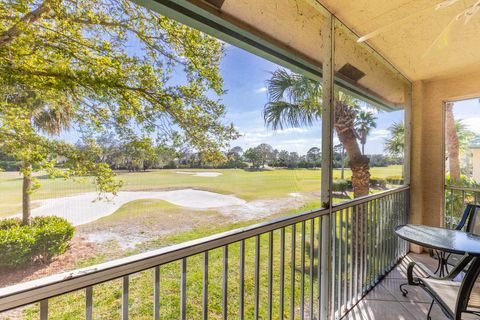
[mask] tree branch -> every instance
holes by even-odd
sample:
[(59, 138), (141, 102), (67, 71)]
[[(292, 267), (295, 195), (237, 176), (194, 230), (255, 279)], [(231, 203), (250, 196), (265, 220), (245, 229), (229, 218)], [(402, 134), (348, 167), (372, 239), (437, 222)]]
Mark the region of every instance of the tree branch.
[(22, 17), (19, 22), (18, 22), (13, 26), (9, 29), (0, 34), (0, 48), (10, 42), (15, 38), (22, 34), (22, 30), (21, 29), (22, 25), (31, 24), (35, 22), (40, 19), (42, 15), (50, 10), (49, 1), (45, 0), (43, 3), (38, 6), (35, 10), (31, 11)]

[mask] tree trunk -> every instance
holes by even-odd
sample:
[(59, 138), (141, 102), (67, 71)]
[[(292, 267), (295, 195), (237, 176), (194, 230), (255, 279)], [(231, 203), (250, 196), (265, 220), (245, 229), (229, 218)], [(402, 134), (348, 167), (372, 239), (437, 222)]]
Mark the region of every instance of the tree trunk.
[(337, 100), (335, 107), (335, 128), (340, 141), (346, 149), (347, 155), (349, 158), (349, 165), (352, 171), (352, 183), (355, 198), (367, 195), (369, 194), (369, 182), (370, 178), (369, 165), (369, 159), (361, 153), (354, 127), (356, 116), (356, 111), (351, 108), (345, 103)]
[(448, 160), (449, 166), (450, 178), (452, 182), (459, 181), (460, 179), (460, 171), (459, 148), (459, 144), (453, 112), (453, 103), (449, 102), (446, 105), (446, 126), (447, 146)]
[(31, 201), (30, 196), (32, 188), (31, 166), (28, 162), (24, 161), (23, 166), (23, 175), (22, 198), (22, 225), (29, 225), (31, 221)]

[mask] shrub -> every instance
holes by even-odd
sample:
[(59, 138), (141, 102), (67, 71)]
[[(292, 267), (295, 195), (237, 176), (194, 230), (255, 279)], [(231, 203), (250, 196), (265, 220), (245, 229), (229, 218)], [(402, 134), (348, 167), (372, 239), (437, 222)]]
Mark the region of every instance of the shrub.
[(72, 225), (64, 219), (59, 217), (52, 216), (50, 217), (37, 217), (32, 220), (32, 225), (36, 240), (34, 250), (35, 254), (45, 262), (50, 260), (53, 256), (64, 253), (68, 247), (68, 243), (73, 237), (74, 229)]
[(73, 237), (74, 229), (72, 225), (64, 219), (59, 217), (52, 216), (48, 217), (36, 217), (32, 219), (31, 225), (21, 226), (21, 219), (6, 219), (0, 222), (0, 266), (17, 266), (26, 265), (37, 260), (47, 262), (54, 256), (65, 252), (68, 247), (68, 243)]
[(335, 192), (341, 192), (343, 193), (347, 191), (349, 187), (349, 185), (348, 181), (340, 179), (336, 179), (332, 181), (332, 191)]
[(371, 177), (370, 180), (370, 185), (373, 187), (386, 188), (387, 184), (387, 183), (386, 179), (375, 177)]
[(0, 230), (0, 266), (16, 266), (28, 264), (32, 259), (32, 249), (35, 243), (35, 238), (32, 232), (23, 227), (13, 226), (12, 228)]
[(0, 220), (0, 230), (6, 230), (15, 227), (20, 227), (21, 225), (21, 220), (17, 218), (8, 218), (6, 219)]
[(390, 177), (386, 177), (386, 181), (391, 184), (400, 185), (404, 184), (404, 178), (401, 176), (388, 176)]

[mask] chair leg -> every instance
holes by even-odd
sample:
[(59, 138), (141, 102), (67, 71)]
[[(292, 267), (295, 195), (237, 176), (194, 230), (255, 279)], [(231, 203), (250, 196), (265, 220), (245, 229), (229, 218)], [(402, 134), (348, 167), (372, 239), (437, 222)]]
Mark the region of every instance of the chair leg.
[(434, 304), (434, 300), (433, 299), (430, 305), (429, 310), (427, 314), (427, 320), (431, 320), (431, 316), (430, 315)]
[(400, 290), (401, 291), (403, 296), (406, 297), (408, 293), (408, 291), (402, 287), (404, 287), (404, 286), (408, 285), (408, 283), (404, 283), (399, 286)]

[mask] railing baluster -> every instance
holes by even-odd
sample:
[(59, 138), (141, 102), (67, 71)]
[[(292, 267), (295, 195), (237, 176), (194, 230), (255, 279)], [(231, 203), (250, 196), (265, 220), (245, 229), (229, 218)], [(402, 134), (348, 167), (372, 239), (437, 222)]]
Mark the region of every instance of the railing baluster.
[(295, 316), (295, 279), (296, 253), (295, 255), (296, 247), (296, 226), (294, 223), (292, 226), (291, 247), (291, 275), (290, 308), (290, 320), (294, 320)]
[(272, 314), (273, 307), (272, 305), (273, 287), (273, 232), (269, 232), (268, 253), (268, 319), (272, 319), (273, 312)]
[(260, 276), (260, 236), (256, 236), (255, 241), (255, 282), (254, 303), (254, 319), (258, 319), (259, 317), (259, 290), (260, 280), (259, 282)]
[(129, 307), (128, 303), (129, 297), (129, 276), (125, 276), (123, 277), (122, 294), (122, 320), (128, 320), (128, 315)]
[(159, 320), (160, 318), (160, 266), (156, 266), (154, 270), (154, 320)]
[(222, 316), (224, 320), (226, 320), (228, 316), (228, 245), (227, 245), (223, 247), (223, 272), (222, 293)]
[(353, 247), (354, 242), (354, 238), (353, 237), (355, 234), (353, 230), (355, 226), (353, 208), (347, 208), (348, 212), (351, 213), (350, 222), (350, 246), (349, 244), (350, 250), (350, 267), (349, 288), (349, 300), (351, 305), (353, 305), (353, 296), (354, 276), (354, 263), (355, 265), (354, 259), (355, 259)]
[(359, 266), (360, 270), (359, 271), (359, 298), (360, 300), (363, 295), (364, 291), (364, 281), (363, 274), (364, 270), (365, 250), (365, 237), (364, 233), (365, 215), (365, 204), (363, 203), (358, 205), (359, 215), (359, 235), (360, 239), (359, 243), (360, 247), (360, 251), (359, 258), (360, 256)]
[(284, 282), (285, 278), (285, 272), (284, 268), (285, 262), (285, 228), (282, 228), (280, 232), (280, 273), (279, 277), (280, 277), (279, 281), (280, 281), (279, 293), (280, 297), (279, 306), (279, 319), (283, 319), (284, 317), (284, 292), (285, 286)]
[(240, 281), (239, 288), (240, 293), (239, 302), (239, 316), (240, 320), (244, 320), (244, 291), (245, 293), (244, 286), (245, 262), (245, 242), (243, 239), (240, 243), (240, 276), (239, 283)]
[(181, 268), (180, 289), (180, 318), (181, 320), (185, 320), (186, 318), (186, 303), (187, 295), (186, 291), (187, 273), (187, 259), (183, 257), (181, 264)]
[(368, 266), (368, 290), (370, 290), (373, 286), (373, 281), (374, 258), (374, 243), (373, 224), (374, 226), (373, 219), (373, 202), (369, 200), (368, 205), (368, 219), (367, 217), (368, 224), (368, 228), (367, 233), (369, 250), (368, 255), (369, 253)]
[(315, 226), (314, 221), (312, 218), (310, 221), (310, 248), (309, 252), (310, 258), (310, 267), (309, 274), (310, 280), (309, 301), (309, 319), (313, 319), (314, 317), (313, 293), (313, 287), (314, 287), (313, 283), (314, 273), (313, 274), (314, 266), (314, 244)]
[(300, 298), (300, 318), (303, 320), (304, 318), (304, 309), (305, 305), (304, 301), (305, 299), (305, 242), (306, 236), (305, 238), (306, 228), (305, 221), (303, 221), (301, 225), (302, 227), (301, 232), (301, 277)]
[(350, 239), (349, 232), (349, 228), (350, 224), (349, 219), (349, 209), (345, 209), (345, 230), (344, 249), (344, 253), (345, 257), (343, 262), (344, 266), (343, 265), (345, 275), (344, 276), (344, 282), (343, 297), (344, 303), (346, 308), (350, 308), (350, 302), (348, 298), (349, 286), (350, 275), (349, 274), (349, 267), (348, 263), (351, 258), (351, 256), (349, 259), (349, 237)]
[[(392, 237), (393, 236), (389, 235), (394, 233), (389, 232), (386, 234), (387, 242), (387, 252), (386, 257), (387, 255), (386, 264), (386, 272), (388, 272), (390, 268), (391, 254), (391, 243)], [(385, 213), (387, 221), (386, 222), (386, 231), (392, 230), (390, 229), (391, 221), (391, 201), (390, 196), (386, 197), (386, 211)]]
[(342, 313), (342, 290), (343, 292), (342, 285), (342, 272), (343, 267), (342, 258), (343, 260), (342, 252), (343, 242), (342, 244), (343, 236), (343, 210), (339, 210), (335, 215), (335, 218), (339, 220), (338, 241), (337, 251), (338, 253), (338, 269), (337, 282), (336, 284), (338, 292), (337, 293), (337, 308), (339, 315), (340, 317)]
[(450, 189), (450, 204), (451, 206), (450, 211), (450, 215), (449, 228), (452, 229), (453, 229), (453, 221), (454, 203), (454, 190), (452, 189)]
[(332, 256), (331, 266), (332, 285), (331, 286), (332, 290), (331, 299), (329, 302), (331, 305), (332, 314), (335, 318), (339, 318), (339, 314), (336, 306), (336, 302), (335, 295), (339, 289), (336, 289), (337, 282), (337, 261), (338, 257), (337, 246), (338, 241), (337, 240), (338, 231), (337, 228), (337, 212), (333, 212), (331, 216), (333, 221), (331, 221), (332, 231), (331, 247), (332, 249)]
[(322, 257), (322, 219), (321, 215), (318, 219), (318, 245), (317, 252), (318, 256), (317, 261), (317, 281), (318, 311), (318, 319), (320, 319), (322, 311), (322, 307), (321, 303), (322, 299), (321, 292), (321, 284), (322, 286), (321, 279)]
[(93, 316), (93, 290), (92, 286), (90, 286), (85, 289), (86, 301), (86, 305), (85, 316), (86, 320), (92, 320)]
[(203, 256), (203, 266), (202, 283), (203, 281), (202, 290), (202, 318), (203, 320), (207, 320), (208, 318), (208, 301), (209, 279), (209, 252), (207, 251), (206, 250)]
[(379, 203), (378, 199), (376, 199), (374, 204), (375, 220), (375, 244), (376, 248), (375, 257), (375, 283), (378, 283), (380, 274), (381, 266), (381, 247), (380, 230), (381, 226), (380, 223), (381, 223), (379, 211), (380, 210)]
[(301, 253), (301, 257), (300, 276), (300, 319), (304, 320), (305, 316), (305, 231), (305, 221), (303, 221), (302, 224), (302, 239), (300, 253)]
[(358, 205), (357, 205), (352, 209), (355, 213), (355, 259), (354, 261), (355, 267), (354, 271), (355, 275), (354, 279), (355, 281), (355, 297), (354, 299), (355, 303), (359, 301), (359, 264), (360, 258), (359, 253), (360, 255), (359, 240), (359, 214)]
[(45, 299), (40, 301), (40, 320), (48, 320), (48, 299)]

